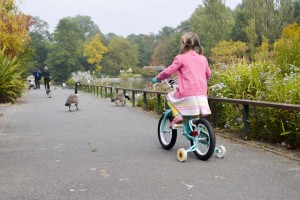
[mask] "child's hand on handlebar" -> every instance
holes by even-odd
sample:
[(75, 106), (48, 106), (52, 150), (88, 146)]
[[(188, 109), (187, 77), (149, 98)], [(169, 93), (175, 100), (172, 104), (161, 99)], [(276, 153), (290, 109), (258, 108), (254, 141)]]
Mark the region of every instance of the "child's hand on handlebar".
[(152, 79), (151, 82), (154, 84), (159, 82), (157, 78), (156, 77)]

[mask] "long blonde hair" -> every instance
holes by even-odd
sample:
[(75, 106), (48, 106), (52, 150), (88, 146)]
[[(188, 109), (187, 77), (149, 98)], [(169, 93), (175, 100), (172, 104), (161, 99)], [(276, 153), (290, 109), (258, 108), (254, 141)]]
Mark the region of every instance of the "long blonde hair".
[(187, 32), (189, 33), (186, 33), (181, 36), (181, 40), (180, 42), (181, 44), (180, 53), (183, 54), (190, 50), (196, 50), (196, 48), (198, 48), (198, 52), (201, 56), (202, 54), (202, 48), (200, 44), (200, 40), (197, 34), (192, 32)]

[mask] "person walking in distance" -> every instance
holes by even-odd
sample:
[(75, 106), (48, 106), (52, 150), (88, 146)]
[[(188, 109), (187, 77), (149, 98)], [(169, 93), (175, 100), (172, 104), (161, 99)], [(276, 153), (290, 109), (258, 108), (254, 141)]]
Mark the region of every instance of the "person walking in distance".
[(50, 73), (47, 66), (46, 65), (43, 71), (44, 80), (45, 90), (50, 89), (50, 83), (49, 85), (50, 79)]
[(40, 71), (41, 70), (34, 70), (36, 71), (32, 71), (34, 72), (32, 73), (35, 79), (35, 88), (33, 89), (40, 89), (40, 80), (42, 75)]

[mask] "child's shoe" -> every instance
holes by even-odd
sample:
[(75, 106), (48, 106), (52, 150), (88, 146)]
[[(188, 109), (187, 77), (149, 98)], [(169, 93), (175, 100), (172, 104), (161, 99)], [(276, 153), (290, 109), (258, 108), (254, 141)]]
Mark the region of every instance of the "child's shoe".
[(171, 121), (170, 127), (173, 127), (174, 124), (177, 124), (182, 122), (183, 121), (183, 117), (180, 115), (176, 115), (172, 122)]

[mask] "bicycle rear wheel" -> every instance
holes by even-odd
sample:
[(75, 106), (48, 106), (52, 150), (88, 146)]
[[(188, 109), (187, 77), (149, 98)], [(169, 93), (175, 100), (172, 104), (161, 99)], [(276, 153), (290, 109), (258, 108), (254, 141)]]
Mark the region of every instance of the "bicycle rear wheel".
[(198, 159), (206, 161), (207, 160), (213, 155), (215, 148), (216, 140), (214, 132), (212, 127), (210, 123), (205, 119), (202, 118), (197, 120), (193, 123), (196, 125), (195, 130), (196, 131), (198, 132), (198, 135), (194, 137), (195, 138), (191, 140), (191, 144), (193, 147), (194, 143), (197, 147), (195, 151), (194, 152), (195, 155)]
[(175, 129), (170, 128), (170, 124), (173, 119), (172, 113), (170, 112), (168, 113), (164, 113), (161, 117), (158, 124), (158, 138), (161, 145), (163, 149), (168, 150), (169, 150), (175, 145), (177, 138), (177, 130)]

